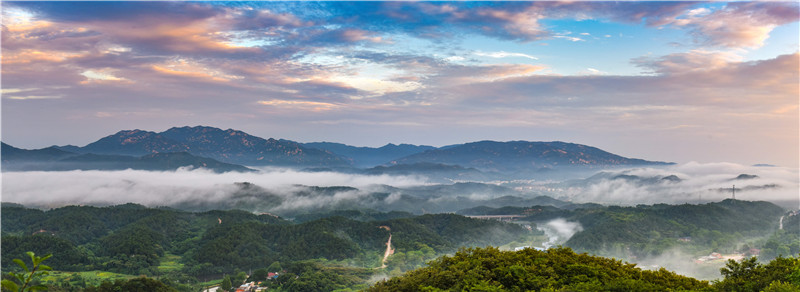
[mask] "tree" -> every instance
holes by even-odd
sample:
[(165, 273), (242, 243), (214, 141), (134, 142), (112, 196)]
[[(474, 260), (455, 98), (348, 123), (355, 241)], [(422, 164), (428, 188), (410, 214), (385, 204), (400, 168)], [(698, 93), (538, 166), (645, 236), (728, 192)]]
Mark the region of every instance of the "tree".
[(766, 292), (794, 292), (800, 290), (800, 286), (794, 285), (790, 283), (787, 283), (779, 281), (774, 281), (767, 287), (763, 290), (761, 291)]
[(267, 267), (267, 271), (270, 272), (281, 272), (282, 270), (282, 268), (280, 263), (281, 262), (275, 261)]
[(223, 291), (229, 291), (232, 289), (232, 285), (230, 276), (226, 275), (223, 279), (223, 280), (220, 287)]
[(254, 281), (258, 282), (261, 281), (265, 281), (267, 278), (269, 273), (267, 269), (261, 268), (263, 269), (257, 269), (253, 271), (248, 280), (250, 281)]
[(243, 271), (239, 271), (235, 276), (230, 278), (232, 283), (232, 285), (236, 285), (236, 287), (243, 284), (244, 282), (248, 277), (247, 273)]
[(87, 287), (86, 292), (114, 292), (118, 291), (135, 292), (177, 292), (179, 291), (158, 280), (152, 278), (141, 277), (128, 280), (117, 279), (115, 282), (105, 281), (96, 287)]
[(787, 258), (779, 257), (766, 264), (761, 264), (757, 263), (756, 258), (752, 257), (738, 262), (731, 260), (720, 271), (724, 279), (714, 284), (715, 288), (721, 291), (762, 291), (769, 288), (770, 291), (782, 291), (789, 287), (800, 287), (800, 258)]
[(21, 292), (28, 291), (45, 290), (48, 288), (42, 285), (35, 285), (35, 281), (41, 277), (48, 274), (48, 271), (53, 269), (46, 265), (40, 264), (45, 260), (51, 257), (53, 254), (49, 254), (42, 257), (35, 256), (34, 252), (29, 251), (25, 253), (31, 258), (32, 265), (30, 269), (28, 267), (21, 259), (13, 259), (14, 262), (21, 267), (25, 271), (19, 273), (11, 272), (7, 273), (12, 277), (13, 281), (9, 279), (3, 279), (0, 283), (3, 291), (8, 291)]
[(462, 249), (454, 255), (441, 257), (431, 262), (427, 266), (387, 280), (380, 281), (365, 291), (549, 291), (601, 291), (665, 291), (706, 290), (711, 288), (707, 282), (675, 274), (664, 269), (656, 271), (643, 270), (632, 264), (625, 263), (612, 259), (575, 253), (569, 248), (558, 247), (543, 251), (528, 249), (516, 252), (499, 250), (492, 247)]

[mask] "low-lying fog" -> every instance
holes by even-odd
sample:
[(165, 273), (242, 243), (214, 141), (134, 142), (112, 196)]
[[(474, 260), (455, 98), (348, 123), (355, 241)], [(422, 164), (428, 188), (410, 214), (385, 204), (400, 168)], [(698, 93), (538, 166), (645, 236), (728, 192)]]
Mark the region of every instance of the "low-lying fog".
[[(149, 171), (133, 170), (111, 171), (58, 171), (4, 172), (2, 179), (2, 201), (22, 204), (27, 206), (52, 207), (74, 204), (107, 205), (132, 202), (149, 206), (170, 206), (174, 204), (189, 201), (203, 201), (211, 203), (229, 200), (241, 188), (234, 183), (248, 182), (278, 195), (294, 192), (300, 185), (311, 186), (349, 186), (360, 188), (372, 185), (381, 184), (403, 187), (425, 184), (424, 178), (409, 176), (394, 176), (382, 175), (374, 176), (356, 175), (328, 172), (302, 172), (284, 169), (265, 169), (257, 173), (245, 173), (229, 172), (220, 174), (200, 169), (180, 169), (176, 171)], [(334, 197), (353, 197), (336, 194)]]
[(694, 162), (662, 168), (639, 168), (600, 173), (579, 183), (563, 183), (558, 185), (565, 187), (573, 187), (572, 191), (566, 188), (559, 190), (562, 196), (577, 201), (610, 204), (692, 203), (718, 201), (732, 197), (734, 186), (736, 199), (754, 201), (770, 201), (787, 208), (796, 209), (800, 203), (800, 187), (798, 169), (766, 166), (746, 166), (730, 163), (716, 163), (702, 164)]
[[(408, 188), (430, 184), (424, 176), (360, 175), (331, 172), (304, 172), (281, 169), (264, 169), (257, 173), (229, 173), (217, 174), (209, 171), (181, 169), (176, 171), (160, 172), (130, 170), (118, 171), (8, 172), (2, 173), (2, 201), (37, 207), (55, 207), (72, 204), (106, 205), (132, 202), (150, 206), (172, 206), (187, 202), (204, 202), (211, 208), (215, 203), (242, 197), (242, 187), (236, 182), (250, 182), (277, 200), (270, 208), (276, 210), (311, 208), (344, 202), (355, 203), (362, 199), (372, 199), (372, 204), (397, 203), (401, 196), (385, 187)], [(501, 194), (495, 193), (491, 187), (477, 191), (467, 191), (457, 194), (460, 198), (485, 199), (511, 195), (525, 198), (544, 195), (576, 202), (594, 202), (608, 204), (694, 203), (720, 200), (731, 197), (731, 187), (736, 184), (736, 198), (743, 200), (764, 200), (778, 203), (786, 208), (797, 208), (800, 198), (797, 169), (778, 167), (756, 167), (727, 163), (700, 164), (690, 163), (660, 168), (642, 168), (606, 171), (585, 179), (546, 184), (534, 182), (528, 187), (517, 188), (516, 192), (509, 189)], [(342, 188), (314, 194), (302, 191), (303, 186), (346, 186), (356, 188)], [(369, 193), (378, 191), (388, 193), (378, 201)], [(440, 195), (427, 198), (442, 201)], [(259, 197), (249, 197), (250, 201)]]

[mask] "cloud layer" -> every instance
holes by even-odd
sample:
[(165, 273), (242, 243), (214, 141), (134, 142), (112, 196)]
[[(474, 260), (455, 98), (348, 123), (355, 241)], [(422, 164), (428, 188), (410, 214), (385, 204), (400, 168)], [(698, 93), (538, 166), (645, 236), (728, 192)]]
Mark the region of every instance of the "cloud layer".
[[(257, 173), (228, 173), (218, 174), (202, 170), (188, 170), (182, 169), (177, 171), (157, 172), (132, 170), (116, 171), (17, 172), (3, 172), (2, 201), (19, 203), (30, 206), (43, 207), (55, 207), (74, 204), (109, 205), (131, 202), (151, 206), (181, 206), (211, 209), (227, 208), (234, 203), (239, 204), (241, 208), (253, 209), (245, 204), (265, 206), (262, 211), (276, 210), (313, 209), (336, 204), (342, 201), (350, 201), (365, 198), (368, 192), (344, 189), (326, 195), (310, 196), (306, 186), (332, 187), (341, 186), (364, 188), (378, 184), (394, 185), (400, 187), (416, 186), (426, 183), (422, 178), (406, 176), (370, 176), (325, 172), (312, 173), (275, 169)], [(241, 183), (250, 183), (259, 189), (255, 193)], [(256, 193), (262, 197), (250, 196)]]
[(562, 190), (562, 194), (576, 201), (627, 205), (665, 203), (687, 203), (694, 204), (718, 201), (735, 196), (738, 200), (757, 201), (768, 201), (776, 203), (786, 208), (795, 209), (800, 205), (800, 183), (797, 169), (765, 166), (746, 166), (730, 163), (690, 163), (663, 168), (645, 168), (606, 172), (587, 180), (581, 185), (564, 185), (573, 187)]

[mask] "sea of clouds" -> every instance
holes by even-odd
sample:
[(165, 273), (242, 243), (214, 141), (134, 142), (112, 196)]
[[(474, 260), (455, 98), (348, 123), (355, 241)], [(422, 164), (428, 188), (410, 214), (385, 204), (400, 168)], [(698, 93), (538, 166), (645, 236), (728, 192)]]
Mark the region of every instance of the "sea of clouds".
[[(175, 171), (149, 171), (133, 170), (111, 171), (37, 171), (2, 173), (2, 201), (42, 208), (81, 204), (94, 205), (111, 205), (131, 202), (151, 206), (170, 206), (186, 202), (205, 202), (212, 205), (242, 195), (241, 181), (260, 187), (262, 191), (278, 197), (280, 205), (273, 206), (277, 211), (298, 208), (311, 208), (369, 198), (369, 193), (379, 186), (406, 188), (431, 184), (424, 176), (366, 175), (331, 172), (305, 172), (287, 169), (265, 168), (258, 172), (248, 173), (229, 172), (220, 174), (200, 169), (179, 169)], [(718, 201), (732, 196), (730, 189), (736, 184), (736, 198), (743, 200), (763, 200), (775, 202), (787, 208), (797, 208), (800, 203), (800, 180), (797, 169), (778, 167), (758, 167), (727, 163), (693, 163), (657, 168), (638, 168), (612, 171), (600, 179), (588, 179), (578, 187), (555, 193), (520, 193), (520, 196), (548, 195), (577, 202), (594, 202), (606, 204), (699, 203)], [(312, 196), (296, 195), (309, 186), (348, 186), (359, 190), (343, 189), (332, 194)], [(660, 178), (673, 175), (681, 178), (679, 182), (658, 179), (647, 182), (618, 178), (618, 174), (645, 178)], [(400, 197), (393, 193), (383, 200), (391, 204)], [(753, 179), (735, 180), (741, 174), (756, 175)], [(460, 194), (466, 198), (474, 199), (475, 194)], [(258, 196), (251, 196), (249, 200), (259, 200)], [(495, 196), (481, 193), (488, 198)]]
[[(625, 205), (636, 204), (673, 203), (702, 203), (722, 200), (733, 197), (734, 184), (736, 189), (736, 199), (754, 201), (769, 201), (777, 203), (787, 208), (797, 208), (800, 203), (800, 179), (797, 168), (765, 166), (748, 166), (730, 163), (704, 163), (691, 162), (686, 164), (657, 168), (635, 168), (609, 172), (603, 179), (587, 180), (585, 184), (562, 195), (575, 201)], [(621, 175), (634, 176), (642, 178), (657, 178), (647, 182), (618, 177)], [(659, 180), (672, 175), (678, 177), (681, 181)], [(749, 179), (735, 179), (741, 174), (757, 176)]]

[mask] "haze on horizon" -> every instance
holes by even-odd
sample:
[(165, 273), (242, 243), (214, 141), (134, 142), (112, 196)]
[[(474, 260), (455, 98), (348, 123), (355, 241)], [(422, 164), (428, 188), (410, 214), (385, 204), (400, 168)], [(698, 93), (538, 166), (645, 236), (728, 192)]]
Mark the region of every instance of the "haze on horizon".
[(289, 139), (301, 142), (328, 141), (360, 146), (380, 146), (389, 142), (440, 146), (482, 140), (564, 141), (594, 146), (626, 157), (677, 162), (731, 162), (747, 165), (763, 163), (797, 168), (800, 157), (800, 53), (800, 9), (797, 2), (385, 2), (139, 2), (2, 2), (2, 141), (26, 149), (71, 144), (82, 146), (123, 129), (140, 129), (159, 132), (174, 126), (199, 125), (238, 129), (257, 136)]

